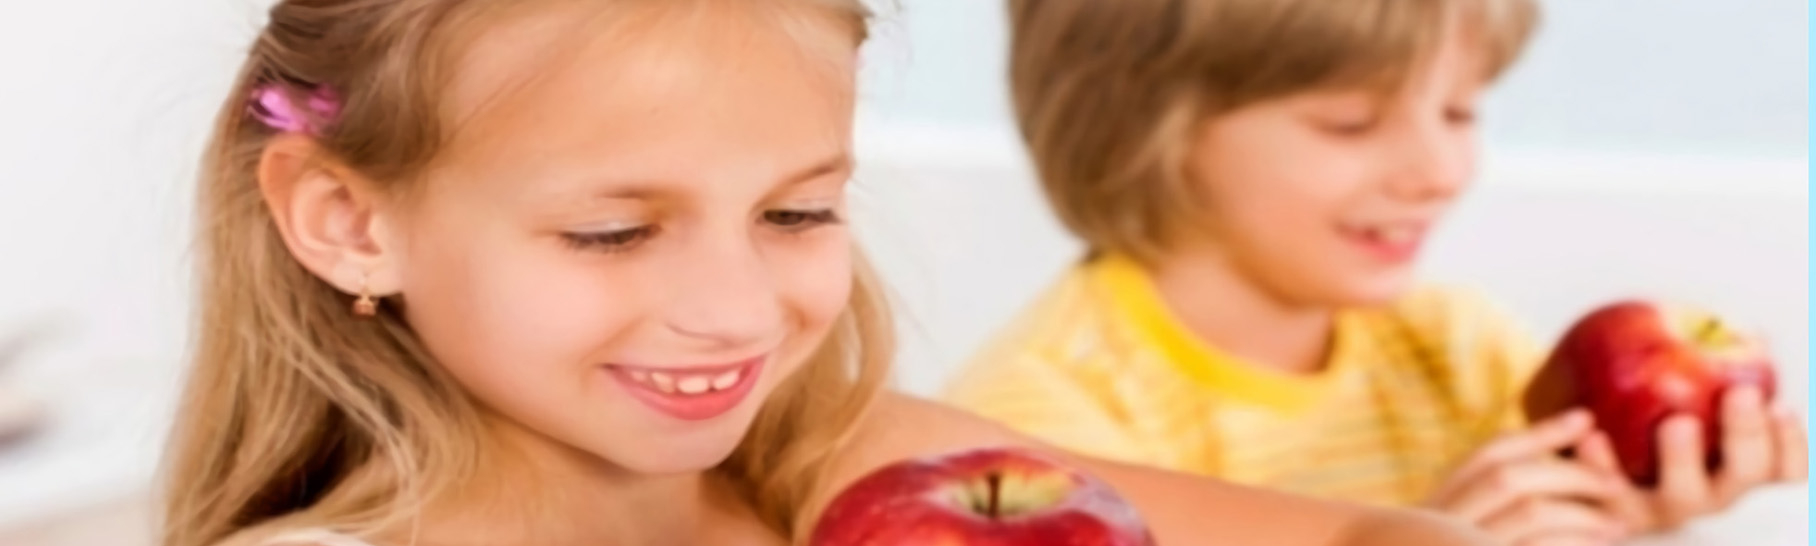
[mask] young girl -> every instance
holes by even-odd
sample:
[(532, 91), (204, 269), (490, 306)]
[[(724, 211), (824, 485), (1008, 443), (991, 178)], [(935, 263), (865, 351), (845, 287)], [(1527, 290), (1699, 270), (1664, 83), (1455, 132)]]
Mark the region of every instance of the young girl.
[[(828, 498), (858, 476), (889, 461), (980, 446), (1042, 446), (955, 411), (880, 392), (892, 348), (888, 314), (843, 222), (856, 65), (868, 14), (853, 0), (557, 0), (526, 2), (435, 0), (287, 0), (274, 6), (219, 119), (200, 194), (203, 236), (200, 347), (173, 438), (163, 544), (681, 545), (778, 544), (804, 536)], [(1434, 518), (1308, 500), (1053, 452), (1117, 485), (1139, 508), (1163, 544), (1473, 544), (1476, 538)]]
[[(1806, 457), (1802, 425), (1743, 389), (1728, 398), (1721, 473), (1704, 472), (1696, 425), (1680, 417), (1660, 429), (1667, 475), (1658, 490), (1638, 491), (1616, 476), (1606, 441), (1581, 412), (1526, 428), (1517, 396), (1544, 354), (1487, 300), (1466, 291), (1413, 284), (1413, 264), (1428, 233), (1470, 181), (1476, 150), (1474, 119), (1480, 94), (1518, 55), (1538, 15), (1532, 0), (1190, 0), (1166, 3), (1011, 0), (1013, 89), (1019, 121), (1051, 205), (1091, 253), (986, 347), (951, 386), (947, 400), (1037, 437), (1079, 452), (1326, 498), (1430, 508), (1470, 523), (1511, 544), (1598, 542), (1672, 526), (1721, 509), (1755, 486), (1804, 480)], [(1550, 456), (1572, 446), (1583, 456), (1573, 461)]]

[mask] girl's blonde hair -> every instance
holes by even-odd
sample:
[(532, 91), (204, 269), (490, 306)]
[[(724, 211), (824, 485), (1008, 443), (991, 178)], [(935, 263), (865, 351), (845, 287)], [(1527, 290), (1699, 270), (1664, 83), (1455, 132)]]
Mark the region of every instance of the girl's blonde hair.
[(1461, 23), (1486, 57), (1483, 79), (1494, 80), (1518, 58), (1538, 20), (1537, 0), (1008, 0), (1011, 29), (1010, 82), (1017, 121), (1048, 199), (1062, 223), (1095, 253), (1121, 253), (1148, 260), (1163, 252), (1181, 219), (1197, 214), (1182, 171), (1193, 131), (1204, 119), (1259, 101), (1319, 87), (1364, 85), (1391, 92), (1416, 65), (1444, 43), (1443, 32)]
[[(303, 268), (288, 252), (263, 201), (256, 172), (263, 149), (276, 132), (248, 113), (256, 89), (276, 85), (302, 105), (311, 89), (334, 89), (342, 108), (333, 119), (311, 119), (324, 154), (394, 191), (404, 191), (451, 138), (438, 93), (449, 85), (457, 48), (509, 3), (474, 0), (285, 0), (271, 9), (269, 24), (257, 38), (219, 115), (200, 180), (199, 340), (168, 452), (162, 545), (206, 546), (289, 528), (325, 526), (365, 533), (407, 521), (422, 501), (474, 474), (479, 452), (477, 411), (458, 385), (432, 361), (402, 317), (386, 308), (369, 321), (350, 315), (350, 298)], [(883, 385), (893, 347), (889, 316), (875, 276), (860, 255), (852, 298), (829, 338), (801, 371), (775, 393), (736, 452), (715, 471), (734, 484), (770, 526), (789, 536), (823, 466)], [(869, 11), (857, 0), (772, 0), (776, 4), (808, 4), (849, 27), (855, 49), (867, 38)], [(676, 0), (619, 0), (611, 3), (672, 7)]]

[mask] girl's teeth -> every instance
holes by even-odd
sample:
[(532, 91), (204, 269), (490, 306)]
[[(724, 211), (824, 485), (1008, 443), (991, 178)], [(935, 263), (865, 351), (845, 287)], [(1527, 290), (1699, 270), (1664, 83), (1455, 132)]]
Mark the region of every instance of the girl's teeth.
[(736, 370), (721, 374), (711, 380), (711, 385), (714, 390), (724, 390), (736, 385), (741, 377), (741, 372)]
[(677, 375), (666, 372), (638, 370), (631, 370), (627, 373), (632, 380), (666, 394), (677, 394), (696, 395), (714, 391), (726, 390), (736, 385), (742, 378), (743, 370), (734, 370), (714, 375)]
[(678, 390), (685, 394), (701, 394), (706, 392), (711, 388), (712, 382), (710, 379), (700, 376), (690, 376), (681, 380), (678, 385)]
[(673, 394), (675, 391), (675, 382), (672, 376), (661, 372), (651, 372), (650, 378), (658, 390), (664, 393)]

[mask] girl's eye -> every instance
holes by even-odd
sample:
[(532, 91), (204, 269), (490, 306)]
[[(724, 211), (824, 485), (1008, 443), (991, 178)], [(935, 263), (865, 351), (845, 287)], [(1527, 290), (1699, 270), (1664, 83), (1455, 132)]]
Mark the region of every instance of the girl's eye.
[(775, 210), (763, 212), (763, 221), (782, 228), (793, 231), (800, 231), (823, 225), (836, 224), (841, 221), (836, 211), (829, 209), (822, 209), (818, 210)]
[(638, 227), (618, 230), (597, 232), (571, 232), (562, 234), (563, 239), (576, 250), (587, 250), (611, 253), (625, 251), (654, 235), (656, 230), (654, 226), (640, 226)]
[(1477, 117), (1476, 111), (1472, 108), (1461, 107), (1448, 109), (1445, 114), (1446, 120), (1454, 124), (1467, 126), (1475, 124)]

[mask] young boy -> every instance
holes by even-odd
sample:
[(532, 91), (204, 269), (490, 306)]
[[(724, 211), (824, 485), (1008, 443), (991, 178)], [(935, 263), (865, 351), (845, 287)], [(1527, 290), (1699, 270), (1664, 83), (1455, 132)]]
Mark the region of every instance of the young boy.
[[(1601, 542), (1674, 525), (1720, 509), (1754, 486), (1804, 479), (1804, 433), (1797, 420), (1764, 408), (1756, 391), (1729, 396), (1723, 472), (1704, 473), (1694, 422), (1669, 421), (1661, 429), (1665, 465), (1675, 469), (1658, 489), (1641, 491), (1618, 478), (1607, 441), (1581, 411), (1544, 423), (1524, 423), (1517, 398), (1544, 353), (1487, 299), (1463, 290), (1414, 283), (1414, 262), (1427, 235), (1470, 181), (1477, 147), (1474, 120), (1480, 94), (1518, 57), (1538, 17), (1533, 0), (1213, 0), (1149, 1), (1011, 0), (1013, 89), (1019, 122), (1045, 190), (1061, 221), (1090, 248), (1087, 256), (991, 342), (951, 386), (946, 400), (1072, 450), (1313, 495), (1387, 504), (1425, 506), (1454, 515), (1513, 543)], [(1552, 455), (1568, 447), (1580, 455), (1570, 460)]]

